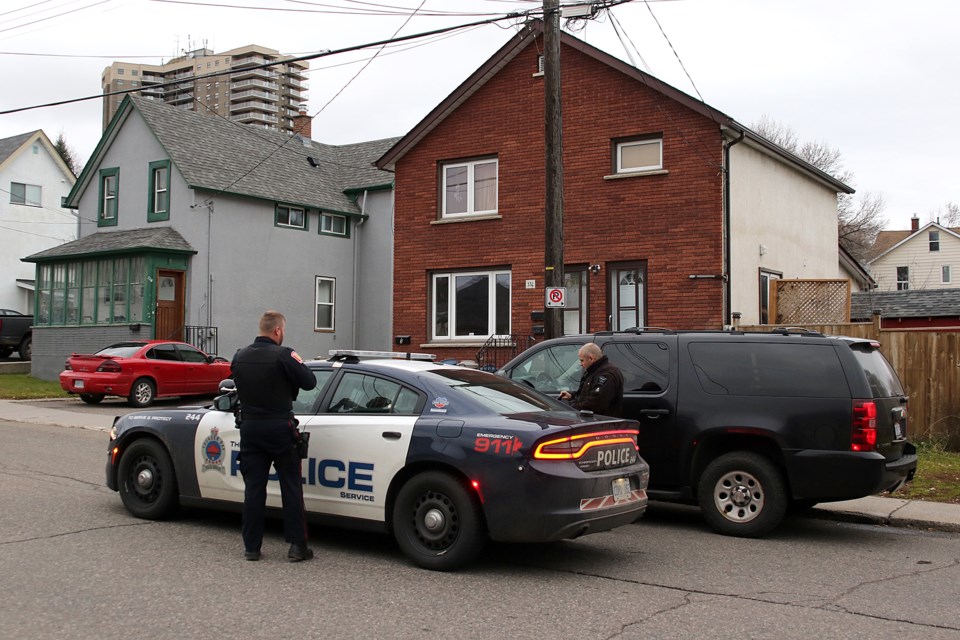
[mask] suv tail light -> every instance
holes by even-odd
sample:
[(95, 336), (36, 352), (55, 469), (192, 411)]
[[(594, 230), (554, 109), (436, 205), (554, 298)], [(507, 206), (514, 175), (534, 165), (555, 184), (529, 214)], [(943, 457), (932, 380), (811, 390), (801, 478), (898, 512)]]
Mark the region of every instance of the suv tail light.
[(106, 360), (101, 364), (99, 365), (96, 371), (101, 372), (118, 373), (122, 370), (120, 364), (113, 360)]
[(876, 403), (871, 400), (853, 400), (852, 413), (851, 451), (861, 452), (875, 450), (877, 439), (876, 421), (877, 415)]
[(586, 433), (549, 440), (541, 443), (534, 449), (533, 459), (550, 460), (575, 460), (580, 458), (591, 448), (623, 443), (630, 443), (637, 449), (636, 439), (639, 432), (634, 430), (618, 430)]

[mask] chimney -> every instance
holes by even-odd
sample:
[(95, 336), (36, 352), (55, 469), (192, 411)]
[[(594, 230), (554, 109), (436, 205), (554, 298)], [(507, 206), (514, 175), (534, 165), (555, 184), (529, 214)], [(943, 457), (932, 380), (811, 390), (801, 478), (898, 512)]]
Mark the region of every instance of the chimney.
[(915, 232), (919, 230), (919, 218), (917, 214), (914, 214), (912, 218), (911, 219), (911, 232)]
[(299, 134), (307, 139), (312, 139), (312, 120), (308, 113), (305, 103), (299, 106), (299, 114), (293, 118), (293, 134)]

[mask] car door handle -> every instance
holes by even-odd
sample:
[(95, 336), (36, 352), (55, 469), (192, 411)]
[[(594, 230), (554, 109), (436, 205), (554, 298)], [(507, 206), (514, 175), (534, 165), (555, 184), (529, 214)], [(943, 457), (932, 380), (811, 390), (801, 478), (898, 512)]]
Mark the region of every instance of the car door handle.
[(390, 431), (386, 431), (382, 433), (382, 438), (390, 440), (398, 440), (402, 437), (401, 433), (397, 432)]
[(670, 411), (667, 409), (645, 409), (640, 411), (640, 414), (648, 418), (653, 419), (657, 419), (661, 416), (669, 414)]

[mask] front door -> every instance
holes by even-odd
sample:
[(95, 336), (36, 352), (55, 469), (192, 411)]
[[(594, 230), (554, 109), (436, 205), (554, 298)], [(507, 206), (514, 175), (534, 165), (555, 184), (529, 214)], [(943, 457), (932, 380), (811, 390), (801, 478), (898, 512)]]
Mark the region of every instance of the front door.
[(184, 332), (184, 271), (158, 270), (156, 296), (156, 324), (155, 339), (183, 341)]
[(613, 331), (620, 331), (631, 328), (645, 326), (645, 264), (641, 262), (610, 265), (609, 296), (610, 313), (608, 317), (609, 329)]

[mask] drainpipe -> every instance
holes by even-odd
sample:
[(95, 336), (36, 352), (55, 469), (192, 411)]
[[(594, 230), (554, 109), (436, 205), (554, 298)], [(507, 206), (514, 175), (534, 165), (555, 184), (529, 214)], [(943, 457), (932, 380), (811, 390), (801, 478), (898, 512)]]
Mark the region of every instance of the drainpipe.
[(365, 220), (366, 203), (368, 191), (364, 190), (362, 197), (361, 207), (361, 217), (357, 222), (355, 231), (356, 235), (354, 245), (353, 279), (352, 313), (353, 325), (352, 348), (356, 349), (362, 346), (357, 344), (358, 339), (357, 331), (358, 321), (358, 302), (360, 291), (358, 280), (361, 243), (360, 227), (364, 224)]
[(731, 247), (730, 182), (730, 149), (744, 139), (746, 131), (741, 131), (739, 137), (724, 145), (724, 184), (723, 207), (724, 259), (723, 269), (724, 277), (724, 294), (723, 325), (728, 326), (732, 324), (731, 313), (732, 300), (731, 295), (732, 290), (731, 283)]

